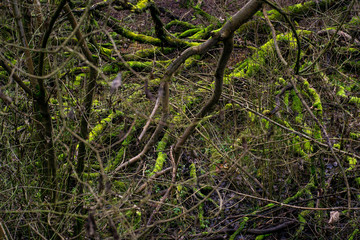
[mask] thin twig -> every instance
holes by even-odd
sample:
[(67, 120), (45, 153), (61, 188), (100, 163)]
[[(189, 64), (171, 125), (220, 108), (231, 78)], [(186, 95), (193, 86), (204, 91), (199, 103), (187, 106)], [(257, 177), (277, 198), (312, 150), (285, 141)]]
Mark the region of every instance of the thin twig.
[(284, 59), (282, 55), (279, 47), (277, 41), (276, 36), (276, 32), (274, 27), (269, 19), (268, 15), (266, 10), (264, 6), (263, 8), (263, 12), (265, 19), (271, 30), (273, 39), (274, 41), (274, 46), (277, 54), (282, 63), (286, 66), (288, 66), (288, 64), (285, 59)]
[(146, 187), (147, 186), (156, 178), (168, 172), (173, 169), (172, 167), (168, 167), (168, 168), (162, 170), (155, 173), (144, 183), (137, 189), (136, 189), (135, 193), (137, 193), (137, 194), (144, 190)]
[(280, 13), (288, 23), (289, 24), (292, 31), (297, 42), (297, 55), (295, 64), (294, 69), (294, 73), (297, 74), (299, 73), (300, 66), (301, 48), (301, 42), (296, 30), (295, 26), (286, 13), (284, 13), (282, 9), (275, 4), (267, 0), (262, 0), (268, 4)]
[(146, 144), (143, 149), (140, 153), (129, 160), (119, 165), (114, 171), (115, 172), (117, 172), (126, 167), (140, 160), (143, 155), (147, 152), (154, 143), (158, 135), (162, 130), (164, 126), (163, 122), (160, 122), (152, 135), (150, 139)]
[(147, 122), (144, 127), (139, 137), (138, 138), (139, 141), (141, 141), (143, 137), (146, 133), (155, 114), (157, 110), (160, 105), (160, 102), (162, 98), (163, 94), (163, 88), (161, 85), (158, 92), (158, 97), (157, 97), (155, 105), (149, 117)]

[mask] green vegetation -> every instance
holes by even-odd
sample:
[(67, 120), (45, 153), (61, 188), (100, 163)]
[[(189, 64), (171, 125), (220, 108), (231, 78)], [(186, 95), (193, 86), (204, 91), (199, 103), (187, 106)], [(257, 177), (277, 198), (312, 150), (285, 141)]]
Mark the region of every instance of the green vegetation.
[(360, 77), (359, 3), (353, 0), (337, 1), (283, 1), (281, 6), (255, 0), (239, 1), (182, 1), (141, 0), (127, 1), (27, 1), (11, 0), (0, 4), (1, 19), (0, 36), (0, 159), (0, 239), (282, 239), (355, 239), (359, 238), (360, 160)]

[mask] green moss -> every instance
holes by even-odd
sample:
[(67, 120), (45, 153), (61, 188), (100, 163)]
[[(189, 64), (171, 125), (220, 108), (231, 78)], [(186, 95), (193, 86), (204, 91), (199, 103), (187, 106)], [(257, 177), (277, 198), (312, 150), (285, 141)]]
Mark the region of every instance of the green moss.
[(300, 124), (301, 122), (302, 124), (303, 116), (302, 114), (298, 114), (295, 118), (295, 122)]
[(288, 108), (289, 104), (289, 100), (290, 92), (287, 91), (284, 95), (284, 102), (285, 106), (287, 106)]
[(179, 184), (178, 186), (177, 184), (176, 191), (177, 189), (176, 194), (179, 199), (180, 198), (187, 196), (188, 192), (188, 189), (185, 187)]
[(100, 47), (100, 52), (108, 57), (111, 57), (112, 53), (112, 49), (109, 49), (104, 47)]
[(132, 68), (138, 70), (145, 69), (149, 69), (153, 66), (153, 62), (148, 62), (132, 61), (128, 61), (127, 64)]
[[(89, 142), (93, 141), (98, 135), (100, 133), (104, 131), (102, 130), (106, 127), (107, 123), (111, 122), (113, 118), (123, 115), (123, 113), (119, 111), (115, 111), (117, 112), (113, 112), (110, 114), (105, 118), (100, 121), (100, 123), (95, 126), (92, 130), (89, 135)], [(94, 105), (96, 105), (96, 101), (94, 101)]]
[(347, 161), (349, 162), (350, 167), (347, 169), (350, 170), (354, 169), (357, 163), (357, 160), (356, 159), (351, 157), (347, 157)]
[(352, 17), (352, 19), (347, 23), (349, 24), (356, 25), (360, 25), (360, 17), (359, 16), (356, 16)]
[(202, 29), (196, 28), (192, 29), (190, 29), (185, 31), (177, 36), (180, 38), (185, 38), (189, 36), (192, 36), (200, 31)]
[(311, 88), (307, 80), (304, 80), (304, 85), (309, 94), (313, 99), (314, 100), (313, 107), (318, 115), (322, 115), (322, 111), (323, 111), (321, 100), (319, 95), (314, 88)]
[(350, 97), (350, 98), (349, 102), (352, 103), (356, 104), (356, 105), (360, 106), (360, 98), (356, 97)]
[(291, 91), (292, 97), (292, 106), (291, 106), (293, 110), (296, 114), (295, 122), (296, 121), (298, 123), (302, 123), (303, 118), (302, 109), (303, 111), (303, 106), (300, 99), (296, 94), (294, 90)]
[(345, 93), (345, 90), (343, 86), (339, 86), (339, 88), (336, 94), (337, 96), (346, 97), (347, 97)]
[(359, 228), (356, 228), (352, 233), (348, 239), (349, 240), (354, 240), (358, 238), (355, 238), (358, 233), (360, 232)]
[(263, 234), (265, 235), (260, 235), (256, 236), (255, 240), (261, 240), (265, 239), (270, 236), (272, 235), (270, 234)]
[(356, 140), (360, 138), (360, 132), (358, 133), (350, 132), (350, 134), (349, 134), (352, 139)]
[(158, 157), (157, 157), (154, 169), (152, 174), (149, 175), (151, 176), (155, 173), (161, 170), (162, 170), (163, 166), (164, 163), (167, 157), (167, 154), (166, 154), (162, 152), (160, 152), (159, 154), (158, 152)]
[(333, 145), (333, 149), (334, 148), (340, 149), (340, 145), (341, 144), (337, 143)]
[(261, 113), (264, 115), (266, 115), (270, 113), (272, 111), (268, 110), (265, 110)]
[(196, 183), (197, 176), (196, 172), (196, 168), (195, 163), (192, 163), (190, 166), (190, 177), (193, 178), (193, 182)]
[(313, 147), (311, 143), (309, 142), (311, 141), (306, 141), (304, 144), (304, 150), (308, 153), (314, 152), (313, 151)]
[(137, 4), (136, 6), (137, 8), (142, 9), (148, 6), (148, 4), (152, 2), (153, 1), (145, 0), (140, 0)]
[(210, 33), (214, 28), (214, 27), (211, 23), (208, 27), (204, 28), (203, 28), (190, 37), (188, 38), (191, 39), (195, 40), (198, 39), (207, 39), (209, 37)]
[[(274, 41), (271, 39), (259, 48), (252, 48), (256, 52), (251, 56), (250, 60), (248, 59), (241, 63), (236, 65), (236, 67), (233, 72), (229, 75), (230, 77), (243, 78), (251, 77), (255, 75), (258, 71), (262, 69), (261, 66), (265, 64), (269, 56), (273, 55), (274, 60), (276, 58), (274, 49)], [(291, 32), (290, 33), (277, 35), (276, 38), (278, 42), (283, 42), (288, 43), (291, 49), (295, 50), (297, 46), (296, 44), (296, 40)], [(298, 35), (308, 35), (312, 33), (311, 31), (297, 30)], [(253, 47), (248, 47), (251, 48)]]
[[(316, 115), (322, 115), (323, 108), (322, 105), (321, 100), (319, 95), (314, 88), (310, 87), (309, 81), (305, 80), (303, 82), (304, 89), (304, 93), (302, 94), (310, 96), (313, 100), (314, 102), (312, 106), (312, 108), (316, 111)], [(300, 102), (300, 99), (299, 100)]]
[(280, 77), (279, 76), (278, 81), (282, 86), (286, 86), (287, 84), (287, 82), (284, 78)]
[(342, 54), (351, 54), (356, 56), (359, 55), (360, 51), (359, 49), (350, 47), (338, 47), (340, 48), (335, 48), (336, 52)]
[(285, 200), (284, 201), (285, 204), (287, 204), (301, 197), (303, 197), (304, 194), (306, 194), (306, 192), (316, 189), (315, 185), (314, 184), (311, 180), (305, 187), (300, 189), (296, 194), (290, 197)]
[(315, 139), (320, 140), (322, 139), (321, 131), (320, 127), (316, 125), (314, 131), (313, 130), (313, 135)]
[(245, 226), (249, 219), (248, 217), (245, 217), (240, 220), (240, 225), (238, 229), (230, 236), (229, 240), (234, 240), (239, 233), (245, 228)]
[(161, 53), (168, 54), (174, 51), (176, 49), (172, 48), (168, 47), (169, 48), (163, 47), (164, 48), (156, 47), (150, 47), (152, 48), (142, 49), (132, 54), (127, 54), (123, 56), (125, 60), (139, 60), (143, 58), (153, 58), (154, 55), (157, 54)]
[(137, 41), (141, 43), (145, 43), (150, 44), (157, 46), (161, 46), (161, 44), (162, 44), (160, 39), (149, 36), (142, 34), (138, 34), (122, 27), (121, 26), (122, 23), (118, 20), (115, 18), (111, 17), (112, 22), (113, 20), (115, 25), (112, 26), (113, 31), (129, 39)]
[(163, 165), (167, 157), (167, 154), (166, 154), (161, 151), (164, 151), (166, 147), (167, 143), (169, 139), (169, 136), (167, 132), (162, 139), (158, 144), (157, 148), (158, 154), (153, 171), (148, 175), (151, 176), (155, 174), (157, 172), (162, 170), (163, 169)]
[(308, 155), (304, 150), (301, 145), (301, 140), (299, 136), (295, 136), (297, 137), (294, 137), (293, 142), (293, 150), (298, 154), (304, 158), (304, 160), (309, 161), (310, 161), (310, 159)]
[(298, 216), (298, 220), (300, 224), (300, 225), (297, 230), (296, 233), (296, 235), (301, 235), (304, 230), (305, 226), (307, 222), (305, 218), (310, 212), (309, 210), (304, 210), (306, 211), (302, 211)]
[(100, 174), (101, 173), (96, 172), (94, 173), (83, 173), (84, 180), (85, 179), (89, 179), (87, 180), (92, 179), (99, 178)]
[(355, 181), (359, 187), (360, 185), (360, 177), (356, 177), (358, 178), (355, 178)]
[(167, 29), (168, 29), (173, 26), (181, 26), (183, 28), (189, 29), (196, 28), (196, 26), (190, 23), (178, 20), (174, 20), (170, 22), (164, 27)]
[(251, 122), (254, 122), (255, 120), (256, 115), (253, 113), (249, 111), (248, 114), (249, 117)]
[[(305, 140), (304, 145), (304, 150), (306, 153), (310, 153), (313, 152), (313, 146), (309, 140)], [(305, 133), (309, 136), (311, 136), (313, 133), (310, 128), (305, 125), (304, 127), (304, 131), (303, 129), (304, 133)]]
[(152, 0), (139, 0), (137, 4), (136, 5), (132, 5), (132, 7), (131, 11), (134, 12), (142, 12), (148, 8), (152, 2)]
[(196, 168), (195, 163), (192, 163), (190, 166), (190, 177), (195, 178), (196, 178)]
[(198, 216), (199, 218), (200, 228), (204, 228), (202, 229), (206, 228), (206, 225), (204, 219), (204, 212), (203, 205), (205, 204), (201, 203), (199, 206), (199, 212)]
[[(8, 78), (8, 75), (6, 71), (0, 71), (0, 79), (4, 80)], [(2, 69), (1, 66), (0, 69)]]
[(29, 129), (27, 127), (27, 125), (24, 125), (20, 126), (16, 128), (18, 130), (16, 131), (21, 131), (25, 129)]
[(196, 64), (197, 60), (200, 60), (201, 58), (201, 56), (199, 55), (196, 55), (192, 56), (189, 58), (185, 60), (184, 67), (185, 69), (189, 69), (190, 68)]
[(86, 77), (86, 74), (85, 73), (81, 73), (81, 74), (76, 75), (75, 79), (74, 86), (79, 86), (80, 85), (82, 80)]
[[(141, 216), (142, 216), (141, 212), (135, 208), (132, 209), (125, 212), (125, 216), (127, 217), (127, 222), (128, 220), (129, 226), (130, 226), (134, 229), (135, 229), (139, 228), (141, 220)], [(127, 231), (128, 231), (128, 229), (124, 230)]]
[(269, 127), (269, 121), (263, 118), (261, 118), (261, 121), (265, 129), (268, 129)]
[(225, 111), (231, 109), (240, 108), (240, 105), (238, 104), (228, 103), (223, 107), (223, 111), (224, 109)]
[(166, 132), (162, 139), (158, 144), (157, 149), (157, 151), (164, 151), (169, 138), (169, 134), (167, 133)]
[[(110, 171), (116, 168), (123, 159), (125, 153), (128, 145), (130, 144), (133, 139), (133, 137), (131, 134), (127, 136), (127, 138), (123, 141), (122, 146), (118, 152), (117, 152), (115, 157), (114, 160), (110, 161), (108, 164), (108, 166), (106, 166), (105, 171)], [(133, 129), (134, 131), (135, 129), (135, 125)]]
[(105, 73), (118, 73), (119, 71), (119, 67), (115, 64), (108, 64), (106, 65), (102, 68), (102, 71)]
[(113, 186), (118, 190), (122, 192), (125, 192), (127, 189), (128, 188), (126, 183), (125, 182), (116, 180), (117, 181), (113, 181)]

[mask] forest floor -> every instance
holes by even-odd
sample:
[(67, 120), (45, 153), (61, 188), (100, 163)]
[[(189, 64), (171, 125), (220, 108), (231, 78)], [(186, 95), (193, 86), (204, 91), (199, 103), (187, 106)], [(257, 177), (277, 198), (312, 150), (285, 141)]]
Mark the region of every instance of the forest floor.
[[(164, 80), (169, 68), (193, 44), (200, 46), (216, 35), (216, 31), (249, 1), (215, 0), (193, 1), (187, 0), (171, 1), (155, 0), (165, 30), (182, 43), (177, 45), (161, 41), (149, 9), (128, 5), (118, 10), (109, 6), (84, 25), (80, 29), (89, 31), (87, 35), (98, 75), (90, 113), (85, 115), (84, 99), (89, 97), (87, 86), (92, 67), (84, 58), (76, 41), (63, 53), (49, 57), (48, 67), (57, 68), (57, 63), (68, 62), (64, 69), (59, 70), (56, 87), (50, 84), (45, 87), (49, 93), (49, 106), (54, 133), (58, 191), (61, 199), (54, 208), (39, 192), (39, 161), (34, 153), (38, 146), (27, 129), (34, 110), (28, 103), (27, 95), (12, 87), (7, 93), (19, 102), (17, 108), (26, 113), (21, 115), (3, 114), (2, 134), (11, 146), (11, 153), (1, 155), (8, 164), (0, 165), (0, 173), (6, 176), (1, 184), (0, 199), (5, 203), (1, 206), (0, 219), (6, 222), (15, 239), (29, 239), (28, 234), (36, 237), (55, 232), (63, 239), (75, 239), (75, 233), (90, 239), (229, 239), (234, 240), (269, 239), (359, 239), (360, 179), (360, 21), (359, 17), (360, 5), (357, 1), (329, 1), (279, 0), (275, 1), (283, 10), (283, 15), (267, 6), (264, 12), (259, 11), (233, 34), (234, 47), (224, 73), (220, 98), (207, 114), (199, 119), (198, 115), (214, 95), (216, 72), (224, 45), (221, 41), (201, 55), (193, 55), (181, 64), (168, 80)], [(54, 44), (60, 43), (74, 32), (64, 21), (59, 24)], [(174, 161), (174, 149), (188, 128), (194, 124), (194, 129), (180, 149), (178, 162)], [(81, 141), (86, 143), (84, 171), (75, 168)], [(85, 140), (77, 135), (81, 128), (80, 119), (89, 127), (89, 136)], [(21, 195), (17, 192), (19, 181), (25, 186)], [(19, 167), (14, 156), (18, 156), (25, 167)], [(4, 84), (10, 73), (2, 71)], [(168, 85), (169, 99), (162, 95), (166, 90)], [(190, 6), (192, 2), (200, 3), (200, 7)], [(109, 16), (117, 19), (111, 26)], [(19, 56), (17, 65), (25, 65)], [(348, 9), (350, 2), (355, 2), (352, 9)], [(85, 229), (76, 229), (84, 223)], [(271, 24), (266, 21), (267, 13)], [(113, 84), (120, 79), (119, 85)]]

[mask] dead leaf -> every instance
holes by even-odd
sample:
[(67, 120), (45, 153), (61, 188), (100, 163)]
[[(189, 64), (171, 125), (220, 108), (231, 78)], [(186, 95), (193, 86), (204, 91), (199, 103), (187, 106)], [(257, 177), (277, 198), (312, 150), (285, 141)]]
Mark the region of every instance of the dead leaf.
[(340, 212), (336, 211), (331, 211), (330, 214), (330, 218), (328, 222), (330, 224), (332, 224), (338, 222), (340, 217)]
[(119, 73), (118, 73), (114, 80), (113, 80), (111, 84), (111, 88), (110, 92), (113, 93), (120, 87), (122, 86), (122, 76), (121, 72)]

